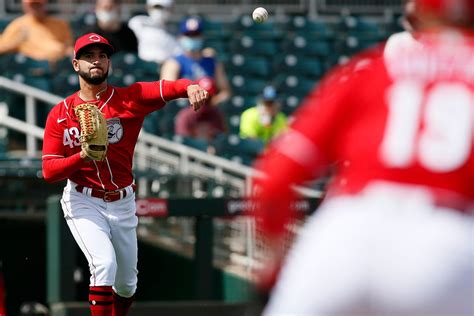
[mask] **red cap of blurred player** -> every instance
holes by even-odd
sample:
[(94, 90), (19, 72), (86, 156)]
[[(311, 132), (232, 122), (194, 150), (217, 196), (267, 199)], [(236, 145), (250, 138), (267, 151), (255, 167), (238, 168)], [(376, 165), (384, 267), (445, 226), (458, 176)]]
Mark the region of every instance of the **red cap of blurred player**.
[(99, 45), (103, 46), (106, 50), (106, 51), (109, 56), (113, 54), (114, 50), (113, 46), (109, 43), (107, 39), (98, 34), (94, 33), (89, 33), (82, 36), (77, 39), (74, 48), (74, 58), (78, 59), (77, 58), (81, 50), (82, 50), (88, 46), (93, 45)]
[(417, 11), (431, 13), (453, 22), (470, 22), (474, 21), (474, 0), (416, 0)]

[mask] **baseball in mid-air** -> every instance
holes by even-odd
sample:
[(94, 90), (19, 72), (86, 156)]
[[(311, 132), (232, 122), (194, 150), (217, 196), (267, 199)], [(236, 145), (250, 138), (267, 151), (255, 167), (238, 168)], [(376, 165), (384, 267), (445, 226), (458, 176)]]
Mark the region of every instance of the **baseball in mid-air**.
[(257, 23), (261, 23), (265, 22), (268, 18), (268, 13), (266, 9), (262, 7), (258, 7), (253, 11), (252, 16), (253, 20)]

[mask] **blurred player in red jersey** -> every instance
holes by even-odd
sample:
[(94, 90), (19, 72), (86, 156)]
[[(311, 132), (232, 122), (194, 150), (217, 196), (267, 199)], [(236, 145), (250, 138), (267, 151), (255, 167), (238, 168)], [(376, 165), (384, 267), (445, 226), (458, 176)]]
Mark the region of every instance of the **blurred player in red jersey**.
[[(90, 309), (93, 316), (126, 316), (137, 287), (137, 243), (136, 228), (138, 223), (135, 206), (135, 188), (132, 170), (134, 148), (145, 117), (148, 113), (163, 108), (168, 101), (178, 98), (188, 98), (192, 107), (197, 110), (208, 100), (208, 92), (185, 78), (174, 81), (138, 82), (128, 87), (119, 88), (108, 85), (107, 79), (113, 48), (105, 38), (97, 34), (89, 33), (77, 39), (74, 51), (73, 68), (79, 74), (80, 90), (55, 106), (48, 115), (44, 136), (43, 149), (43, 173), (46, 181), (53, 182), (68, 179), (61, 201), (67, 223), (77, 243), (88, 260), (91, 275), (89, 297)], [(80, 126), (74, 111), (75, 106), (86, 102), (95, 104), (106, 117), (108, 132), (108, 148), (105, 160), (101, 161), (91, 160), (81, 151), (80, 137)]]
[(263, 315), (268, 316), (350, 315), (425, 316), (449, 316), (474, 315), (474, 149), (474, 0), (416, 0), (417, 13), (424, 30), (416, 35), (421, 47), (407, 47), (392, 58), (383, 58), (383, 46), (360, 57), (371, 60), (360, 65), (358, 58), (329, 75), (320, 86), (307, 97), (287, 132), (275, 141), (255, 166), (264, 174), (258, 180), (255, 196), (257, 223), (275, 254), (257, 277), (263, 286), (273, 260), (277, 260), (285, 224), (292, 218), (288, 205), (296, 197), (291, 185), (300, 184), (315, 177), (330, 163), (337, 163), (335, 175), (328, 187), (326, 198), (316, 213), (309, 218), (286, 258)]

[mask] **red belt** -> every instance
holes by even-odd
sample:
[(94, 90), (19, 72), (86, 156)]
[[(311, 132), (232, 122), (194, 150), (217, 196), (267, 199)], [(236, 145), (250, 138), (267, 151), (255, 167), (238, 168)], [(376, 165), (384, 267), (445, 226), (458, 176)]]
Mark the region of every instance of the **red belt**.
[[(96, 198), (100, 198), (107, 202), (113, 202), (121, 199), (126, 197), (127, 196), (127, 192), (126, 188), (115, 190), (107, 190), (93, 189), (87, 188), (81, 185), (76, 185), (75, 189), (77, 190), (75, 191), (85, 194), (87, 193), (84, 191), (90, 190), (90, 194), (91, 196)], [(136, 187), (135, 183), (131, 185), (133, 192), (135, 192)]]

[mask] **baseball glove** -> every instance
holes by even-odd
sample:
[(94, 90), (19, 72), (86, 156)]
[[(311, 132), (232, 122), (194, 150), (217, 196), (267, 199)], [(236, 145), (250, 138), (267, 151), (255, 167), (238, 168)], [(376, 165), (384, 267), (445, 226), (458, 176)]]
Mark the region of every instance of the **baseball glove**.
[(97, 107), (98, 106), (88, 103), (77, 105), (74, 110), (80, 124), (81, 132), (80, 140), (82, 151), (86, 156), (93, 160), (101, 161), (105, 159), (108, 145), (108, 131), (106, 119)]

